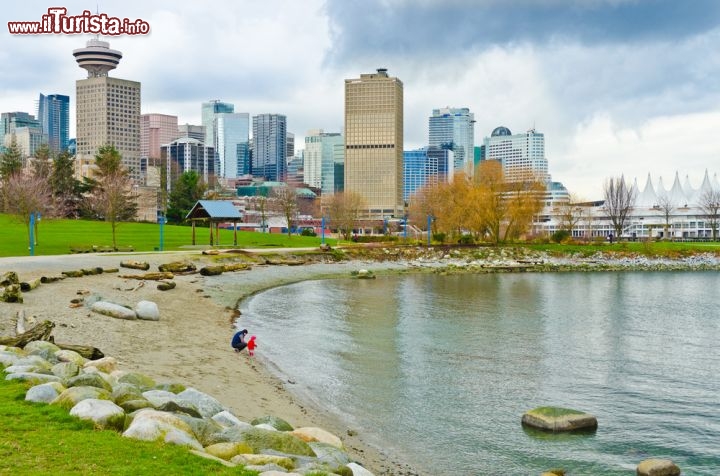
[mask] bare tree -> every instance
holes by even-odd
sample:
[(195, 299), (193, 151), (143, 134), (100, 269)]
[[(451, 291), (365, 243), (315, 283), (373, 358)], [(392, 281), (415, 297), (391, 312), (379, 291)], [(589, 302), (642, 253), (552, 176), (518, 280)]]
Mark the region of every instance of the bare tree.
[[(27, 228), (28, 243), (30, 244), (30, 233), (31, 215), (37, 213), (46, 216), (53, 215), (55, 211), (51, 188), (44, 178), (36, 176), (25, 176), (21, 171), (11, 174), (3, 183), (2, 192), (4, 211), (20, 220)], [(35, 234), (34, 244), (37, 244), (37, 227), (34, 228)]]
[(291, 235), (298, 211), (297, 190), (294, 186), (287, 185), (276, 187), (272, 193), (273, 203), (279, 212), (285, 217), (287, 225), (287, 231), (288, 237)]
[(675, 204), (670, 197), (666, 193), (658, 198), (657, 207), (663, 215), (665, 223), (664, 228), (664, 239), (668, 239), (669, 237), (670, 220), (676, 208)]
[(560, 228), (567, 231), (572, 238), (574, 229), (586, 218), (586, 216), (589, 212), (588, 207), (582, 203), (584, 201), (573, 194), (570, 194), (567, 202), (563, 202), (558, 205), (557, 210), (559, 220)]
[(712, 237), (713, 241), (717, 241), (718, 232), (718, 228), (720, 224), (720, 190), (709, 190), (701, 195), (699, 204), (703, 214), (705, 214), (707, 222), (712, 230)]
[(113, 146), (105, 146), (100, 148), (99, 152), (96, 156), (96, 164), (99, 170), (99, 179), (86, 200), (85, 206), (94, 217), (110, 222), (112, 233), (112, 246), (117, 249), (116, 231), (120, 222), (134, 219), (137, 214), (137, 202), (132, 195), (132, 183), (127, 170), (121, 163), (121, 156)]
[(323, 205), (324, 210), (328, 214), (331, 226), (337, 228), (338, 232), (348, 241), (351, 237), (353, 229), (358, 226), (362, 210), (367, 207), (366, 203), (363, 197), (357, 193), (353, 192), (344, 192), (342, 193), (336, 193), (325, 198)]
[(267, 221), (269, 209), (268, 208), (268, 198), (263, 195), (258, 195), (253, 199), (254, 210), (260, 213), (261, 223), (261, 231), (265, 234), (267, 227)]
[(603, 189), (605, 202), (604, 207), (611, 221), (618, 240), (621, 236), (625, 223), (635, 202), (636, 196), (635, 190), (627, 185), (623, 176), (612, 178), (606, 180)]

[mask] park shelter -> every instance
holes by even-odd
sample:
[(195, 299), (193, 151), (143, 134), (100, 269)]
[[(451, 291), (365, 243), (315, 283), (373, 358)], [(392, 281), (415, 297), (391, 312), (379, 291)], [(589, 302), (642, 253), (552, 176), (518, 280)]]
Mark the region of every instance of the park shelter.
[[(234, 233), (233, 245), (237, 247), (237, 223), (242, 221), (242, 217), (231, 201), (215, 200), (198, 200), (184, 219), (190, 220), (192, 225), (192, 244), (196, 245), (196, 222), (200, 221), (209, 223), (209, 245), (219, 244), (219, 223), (232, 222)], [(213, 237), (213, 230), (216, 235)]]

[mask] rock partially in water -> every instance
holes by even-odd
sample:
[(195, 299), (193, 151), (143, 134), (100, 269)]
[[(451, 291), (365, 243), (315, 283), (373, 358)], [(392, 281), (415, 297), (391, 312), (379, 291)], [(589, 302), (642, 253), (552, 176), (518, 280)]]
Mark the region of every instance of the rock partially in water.
[(556, 432), (560, 432), (584, 430), (593, 430), (597, 428), (598, 424), (596, 417), (590, 414), (575, 410), (558, 407), (539, 407), (525, 413), (522, 417), (521, 424), (547, 431)]
[(682, 473), (680, 469), (673, 461), (665, 459), (648, 459), (643, 461), (638, 465), (636, 470), (637, 476), (678, 476)]

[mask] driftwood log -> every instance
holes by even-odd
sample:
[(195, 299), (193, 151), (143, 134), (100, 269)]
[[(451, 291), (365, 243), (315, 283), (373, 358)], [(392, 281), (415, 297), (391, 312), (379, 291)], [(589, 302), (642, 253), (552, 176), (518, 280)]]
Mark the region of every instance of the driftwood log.
[(120, 262), (120, 267), (128, 268), (133, 269), (137, 269), (145, 271), (149, 270), (150, 266), (149, 263), (132, 260), (128, 260)]
[(174, 278), (174, 274), (170, 272), (152, 272), (148, 273), (129, 275), (121, 275), (118, 277), (125, 279), (153, 280), (159, 280), (172, 279)]
[(29, 342), (37, 340), (51, 341), (51, 337), (52, 329), (56, 326), (52, 321), (45, 320), (23, 333), (13, 337), (4, 337), (0, 336), (0, 345), (5, 345), (15, 347), (25, 347)]
[(17, 273), (13, 271), (3, 273), (0, 277), (0, 286), (5, 287), (14, 284), (19, 284), (19, 281)]
[(180, 261), (178, 262), (172, 262), (159, 265), (158, 269), (162, 272), (169, 272), (177, 274), (191, 274), (197, 272), (196, 266), (190, 262)]
[(44, 283), (49, 283), (54, 282), (65, 279), (67, 277), (63, 275), (61, 276), (42, 276), (40, 279), (41, 283), (46, 284)]
[(162, 281), (157, 285), (157, 289), (161, 291), (165, 291), (173, 289), (176, 287), (176, 283), (173, 281)]
[(38, 287), (41, 283), (41, 278), (37, 278), (35, 279), (20, 283), (20, 288), (22, 292), (27, 292)]
[(246, 263), (232, 263), (234, 264), (217, 265), (207, 266), (200, 269), (200, 274), (204, 276), (213, 276), (221, 274), (224, 272), (229, 272), (249, 269), (250, 265)]
[(52, 321), (45, 320), (23, 333), (13, 337), (6, 337), (0, 336), (0, 345), (4, 345), (23, 348), (29, 343), (33, 341), (39, 340), (51, 342), (62, 349), (74, 351), (87, 359), (94, 360), (104, 357), (104, 353), (95, 347), (54, 342), (52, 331), (55, 325)]
[(15, 303), (23, 303), (23, 299), (20, 284), (11, 284), (4, 287), (0, 287), (0, 302)]

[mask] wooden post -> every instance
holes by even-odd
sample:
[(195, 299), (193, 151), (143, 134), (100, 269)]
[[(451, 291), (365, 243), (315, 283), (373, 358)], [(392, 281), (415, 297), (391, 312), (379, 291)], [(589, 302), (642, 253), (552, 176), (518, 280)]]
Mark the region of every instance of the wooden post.
[(215, 239), (216, 245), (219, 245), (219, 222), (215, 222)]
[(192, 245), (196, 245), (196, 234), (195, 223), (195, 219), (191, 220), (192, 228)]
[(208, 218), (209, 226), (209, 236), (210, 246), (212, 246), (214, 245), (213, 236), (213, 224), (211, 220), (209, 219)]
[(234, 233), (234, 239), (233, 244), (236, 248), (237, 244), (237, 222), (233, 221)]

